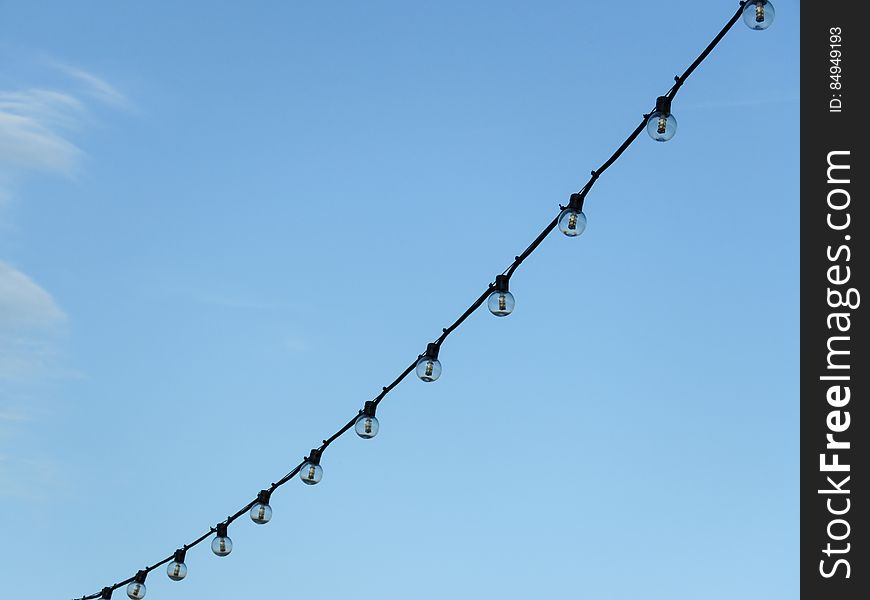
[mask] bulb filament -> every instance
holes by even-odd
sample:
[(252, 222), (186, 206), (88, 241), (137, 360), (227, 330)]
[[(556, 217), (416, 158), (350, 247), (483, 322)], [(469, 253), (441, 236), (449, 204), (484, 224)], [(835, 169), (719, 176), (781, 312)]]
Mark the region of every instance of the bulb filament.
[(428, 361), (426, 365), (425, 374), (427, 377), (431, 377), (433, 373), (433, 371), (434, 365), (432, 361)]
[(506, 311), (506, 298), (504, 294), (500, 294), (498, 298), (498, 302), (499, 310), (502, 311)]
[(265, 507), (261, 505), (259, 508), (258, 513), (258, 520), (264, 520), (265, 514)]
[(172, 574), (173, 577), (178, 577), (178, 576), (180, 572), (180, 566), (177, 562), (174, 566)]
[(364, 422), (364, 430), (366, 434), (371, 434), (372, 430), (372, 422), (371, 418), (367, 418)]
[(311, 465), (309, 468), (308, 475), (308, 479), (310, 480), (314, 480), (315, 478), (315, 466)]
[(224, 538), (221, 538), (219, 545), (219, 548), (221, 552), (226, 552), (226, 543)]
[[(568, 230), (576, 230), (577, 220), (577, 214), (572, 212), (569, 216), (568, 225)], [(500, 308), (505, 309), (501, 305), (502, 305), (504, 296), (501, 296), (500, 299)]]
[(764, 22), (765, 18), (764, 2), (759, 0), (756, 4), (755, 11), (756, 13), (755, 18), (756, 22), (760, 23)]
[(667, 120), (666, 116), (659, 116), (658, 121), (657, 133), (661, 135), (666, 133)]

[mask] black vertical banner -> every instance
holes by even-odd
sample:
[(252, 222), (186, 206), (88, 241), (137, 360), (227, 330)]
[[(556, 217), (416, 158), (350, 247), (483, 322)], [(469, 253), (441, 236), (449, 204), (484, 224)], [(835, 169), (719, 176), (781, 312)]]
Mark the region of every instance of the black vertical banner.
[(804, 597), (831, 600), (870, 599), (870, 533), (867, 529), (870, 497), (870, 475), (866, 460), (866, 447), (870, 442), (869, 411), (865, 406), (870, 400), (870, 362), (866, 355), (868, 332), (864, 293), (868, 270), (867, 239), (870, 233), (866, 139), (868, 100), (866, 92), (867, 48), (870, 26), (858, 13), (866, 13), (866, 4), (855, 1), (809, 3), (801, 21), (801, 513), (801, 592)]

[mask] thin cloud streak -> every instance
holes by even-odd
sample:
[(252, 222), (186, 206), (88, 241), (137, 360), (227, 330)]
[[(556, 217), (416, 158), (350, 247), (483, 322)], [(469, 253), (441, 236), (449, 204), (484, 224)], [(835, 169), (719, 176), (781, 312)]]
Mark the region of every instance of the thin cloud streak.
[(116, 108), (131, 109), (131, 104), (128, 98), (116, 88), (103, 79), (92, 73), (60, 62), (51, 62), (51, 66), (83, 84), (85, 92), (100, 101)]
[(75, 84), (58, 90), (41, 87), (29, 87), (11, 90), (0, 90), (0, 206), (13, 197), (13, 187), (20, 178), (34, 172), (74, 178), (86, 153), (73, 141), (73, 135), (81, 130), (86, 123), (90, 106), (99, 103), (118, 109), (131, 109), (131, 104), (126, 96), (106, 81), (90, 72), (60, 63), (49, 63), (52, 67), (67, 76)]
[(14, 331), (38, 329), (43, 330), (54, 326), (64, 321), (67, 317), (55, 302), (51, 295), (26, 275), (0, 259), (0, 331)]
[(74, 128), (82, 111), (81, 104), (74, 98), (66, 94), (45, 90), (25, 90), (14, 92), (0, 92), (0, 182), (11, 182), (17, 175), (31, 171), (59, 174), (69, 177), (74, 175), (83, 155), (82, 151), (66, 137), (66, 130)]
[(0, 260), (0, 381), (20, 381), (60, 372), (52, 366), (57, 361), (54, 339), (66, 323), (66, 316), (49, 293), (23, 273)]

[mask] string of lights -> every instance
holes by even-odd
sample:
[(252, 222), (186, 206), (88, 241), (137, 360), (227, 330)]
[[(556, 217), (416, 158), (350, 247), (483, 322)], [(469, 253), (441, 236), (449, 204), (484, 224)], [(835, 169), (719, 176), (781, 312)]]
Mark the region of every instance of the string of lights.
[(675, 83), (666, 94), (657, 98), (653, 111), (644, 114), (641, 122), (607, 160), (597, 169), (592, 171), (589, 180), (579, 191), (571, 195), (567, 206), (559, 205), (560, 212), (513, 262), (487, 286), (477, 299), (433, 342), (429, 343), (424, 351), (373, 399), (366, 402), (358, 413), (329, 438), (325, 439), (285, 475), (260, 492), (243, 507), (192, 541), (181, 546), (169, 556), (136, 572), (133, 576), (103, 588), (99, 592), (82, 596), (76, 600), (110, 599), (114, 591), (125, 585), (130, 600), (142, 600), (146, 593), (145, 579), (153, 571), (167, 564), (167, 576), (175, 582), (184, 579), (187, 573), (185, 562), (186, 552), (214, 534), (211, 544), (212, 551), (221, 558), (232, 552), (232, 541), (228, 535), (229, 526), (247, 512), (255, 524), (267, 524), (273, 515), (269, 503), (273, 492), (297, 476), (307, 485), (314, 485), (321, 481), (323, 474), (321, 459), (328, 446), (352, 428), (363, 440), (375, 437), (379, 429), (376, 410), (380, 402), (413, 371), (424, 382), (436, 382), (442, 371), (439, 354), (443, 341), (473, 313), (485, 303), (492, 314), (499, 317), (510, 315), (515, 307), (515, 298), (509, 290), (510, 277), (556, 227), (567, 237), (578, 237), (586, 229), (587, 221), (583, 206), (586, 196), (602, 173), (614, 163), (645, 129), (654, 141), (665, 142), (673, 138), (676, 132), (677, 122), (671, 111), (672, 101), (684, 83), (741, 17), (752, 30), (765, 30), (772, 24), (775, 14), (773, 4), (768, 0), (741, 0), (737, 11), (695, 60), (682, 74), (675, 77)]

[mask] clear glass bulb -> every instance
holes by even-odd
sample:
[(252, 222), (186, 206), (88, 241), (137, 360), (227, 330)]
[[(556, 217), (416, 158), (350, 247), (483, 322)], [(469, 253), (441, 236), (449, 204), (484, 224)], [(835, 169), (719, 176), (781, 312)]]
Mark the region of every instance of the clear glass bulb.
[(128, 596), (132, 600), (140, 600), (145, 597), (146, 592), (146, 588), (145, 584), (134, 581), (130, 583), (127, 587), (126, 591)]
[(774, 20), (775, 16), (775, 10), (773, 4), (767, 0), (748, 0), (744, 6), (742, 16), (745, 23), (750, 29), (757, 30), (764, 30), (770, 27)]
[(371, 416), (364, 414), (360, 414), (356, 420), (355, 425), (355, 431), (362, 439), (369, 439), (374, 437), (377, 435), (379, 428), (379, 424), (378, 420), (375, 416)]
[(232, 550), (232, 542), (230, 538), (226, 536), (217, 536), (213, 539), (211, 547), (215, 555), (223, 557), (230, 554)]
[(587, 224), (587, 219), (584, 213), (573, 208), (569, 207), (563, 210), (560, 215), (558, 221), (558, 225), (561, 232), (567, 236), (574, 237), (581, 235), (585, 231)]
[(272, 510), (269, 504), (266, 503), (258, 502), (252, 508), (249, 514), (253, 522), (259, 524), (266, 524), (272, 519)]
[(425, 382), (432, 382), (438, 379), (442, 371), (440, 360), (427, 356), (423, 356), (417, 363), (416, 368), (416, 373), (421, 380)]
[(500, 291), (496, 290), (491, 293), (488, 298), (487, 303), (489, 309), (492, 314), (499, 317), (506, 316), (512, 313), (515, 305), (515, 299), (511, 292), (507, 291)]
[(179, 581), (185, 578), (187, 574), (187, 568), (184, 562), (173, 561), (168, 564), (167, 569), (167, 576), (174, 581)]
[(300, 477), (305, 484), (314, 485), (321, 481), (323, 473), (322, 467), (318, 464), (314, 464), (310, 462), (306, 462), (300, 470)]
[(647, 132), (654, 141), (665, 142), (673, 138), (677, 129), (677, 122), (673, 115), (656, 110), (649, 117), (647, 123)]

